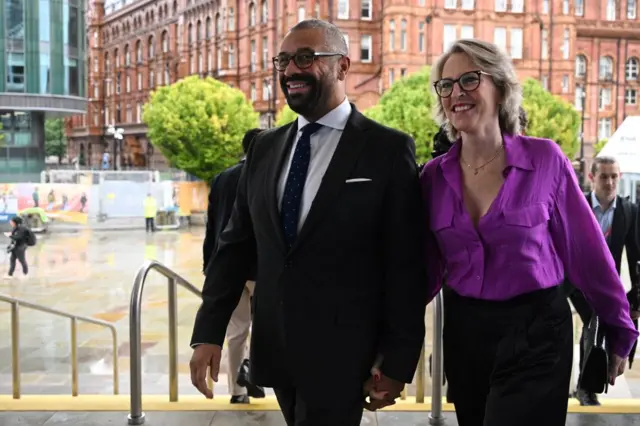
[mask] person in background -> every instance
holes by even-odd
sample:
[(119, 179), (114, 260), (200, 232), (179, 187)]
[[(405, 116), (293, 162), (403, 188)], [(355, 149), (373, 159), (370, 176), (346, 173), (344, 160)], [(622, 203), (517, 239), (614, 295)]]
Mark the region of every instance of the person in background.
[(564, 425), (566, 421), (573, 350), (573, 329), (571, 312), (561, 285), (566, 275), (584, 294), (607, 329), (612, 350), (609, 378), (611, 384), (624, 372), (626, 358), (638, 336), (629, 316), (629, 306), (622, 283), (601, 231), (579, 187), (570, 161), (554, 141), (521, 135), (519, 111), (522, 99), (522, 90), (509, 57), (496, 44), (475, 40), (457, 40), (440, 58), (432, 69), (432, 79), (438, 99), (435, 106), (438, 121), (445, 123), (449, 140), (457, 140), (449, 151), (425, 165), (421, 177), (430, 233), (426, 236), (429, 301), (440, 291), (446, 272), (446, 287), (451, 290), (444, 311), (444, 366), (459, 426), (515, 426)]
[[(638, 311), (638, 276), (636, 266), (640, 258), (640, 249), (638, 245), (636, 228), (638, 213), (637, 207), (627, 199), (618, 195), (618, 185), (621, 175), (618, 162), (613, 157), (596, 157), (593, 161), (589, 178), (592, 184), (593, 190), (586, 195), (586, 199), (598, 223), (614, 261), (617, 271), (620, 275), (623, 252), (626, 248), (626, 253), (632, 287), (627, 297), (632, 309), (630, 314), (633, 320), (637, 320), (640, 315)], [(580, 352), (579, 365), (581, 371), (583, 365), (585, 329), (593, 314), (592, 308), (582, 292), (572, 285), (569, 280), (565, 280), (564, 289), (583, 322), (583, 331), (580, 342)], [(575, 394), (581, 405), (586, 406), (600, 405), (596, 394), (582, 390), (578, 379), (578, 388)]]
[(145, 219), (146, 233), (155, 232), (155, 219), (157, 215), (157, 200), (149, 192), (143, 203)]
[(9, 237), (11, 241), (6, 251), (10, 254), (10, 267), (5, 279), (11, 279), (15, 271), (17, 261), (19, 262), (22, 268), (24, 279), (28, 276), (29, 271), (26, 256), (26, 249), (27, 251), (30, 230), (25, 226), (21, 217), (15, 216), (10, 221), (13, 231), (4, 233), (5, 236)]
[[(245, 360), (245, 353), (251, 325), (251, 300), (255, 287), (255, 265), (247, 273), (245, 287), (239, 302), (232, 314), (227, 328), (228, 362), (228, 385), (232, 404), (249, 403), (249, 397), (261, 398), (265, 396), (263, 388), (250, 383), (248, 375), (248, 360)], [(203, 271), (206, 275), (209, 262), (217, 249), (219, 236), (227, 225), (235, 202), (238, 183), (245, 161), (244, 157), (239, 163), (231, 167), (214, 177), (211, 183), (208, 204), (206, 232), (203, 247)], [(263, 130), (255, 128), (248, 131), (243, 138), (242, 145), (243, 151), (246, 157), (251, 141)]]

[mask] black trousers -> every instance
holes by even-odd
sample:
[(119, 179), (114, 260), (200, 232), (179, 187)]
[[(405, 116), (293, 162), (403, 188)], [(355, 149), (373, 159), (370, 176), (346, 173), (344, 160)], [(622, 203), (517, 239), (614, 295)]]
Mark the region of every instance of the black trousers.
[(149, 232), (155, 232), (155, 222), (154, 218), (150, 217), (152, 218), (145, 218), (146, 231)]
[(354, 390), (354, 397), (350, 400), (340, 400), (332, 399), (329, 394), (326, 398), (322, 398), (312, 401), (307, 401), (302, 394), (293, 388), (275, 388), (274, 391), (287, 425), (288, 426), (360, 426), (363, 415), (363, 402), (362, 391)]
[(10, 255), (10, 267), (8, 273), (9, 276), (12, 276), (14, 274), (16, 266), (16, 260), (21, 264), (24, 276), (28, 274), (28, 265), (26, 259), (26, 246), (16, 246), (12, 251)]
[(444, 346), (445, 372), (455, 407), (459, 426), (564, 426), (566, 421), (572, 361), (572, 321), (570, 309), (565, 295), (558, 286), (522, 295), (507, 301), (486, 301), (463, 297), (454, 292), (448, 297), (444, 323)]

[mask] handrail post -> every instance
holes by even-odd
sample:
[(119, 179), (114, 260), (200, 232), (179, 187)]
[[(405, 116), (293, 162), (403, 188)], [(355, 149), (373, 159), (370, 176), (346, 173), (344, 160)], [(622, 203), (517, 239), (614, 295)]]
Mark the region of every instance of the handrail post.
[(138, 273), (134, 282), (130, 304), (130, 323), (129, 327), (130, 339), (130, 413), (128, 416), (128, 425), (141, 425), (145, 423), (145, 415), (142, 411), (142, 394), (141, 383), (142, 379), (141, 362), (141, 294), (142, 284), (144, 280), (144, 271)]
[(168, 278), (168, 290), (169, 342), (169, 392), (170, 402), (178, 402), (178, 371), (177, 336), (177, 286), (175, 278)]
[(442, 414), (442, 387), (444, 371), (443, 370), (443, 306), (442, 293), (439, 291), (434, 300), (434, 318), (433, 343), (432, 348), (433, 352), (432, 359), (432, 399), (431, 412), (429, 418), (429, 425), (444, 425), (444, 418)]
[(425, 345), (423, 344), (420, 355), (420, 359), (417, 370), (416, 375), (417, 375), (416, 382), (416, 403), (424, 403), (425, 397), (425, 387), (424, 383), (425, 373)]
[(115, 328), (110, 329), (112, 334), (113, 356), (113, 391), (114, 395), (119, 395), (119, 371), (118, 362), (119, 358), (118, 349), (119, 351), (118, 343), (117, 332)]
[(75, 317), (71, 319), (71, 356), (72, 382), (72, 396), (77, 398), (78, 394), (78, 359), (77, 352), (78, 348), (77, 337), (77, 320)]
[(12, 383), (13, 399), (20, 399), (21, 393), (20, 362), (20, 350), (19, 327), (19, 304), (16, 302), (11, 302), (11, 332), (12, 354)]

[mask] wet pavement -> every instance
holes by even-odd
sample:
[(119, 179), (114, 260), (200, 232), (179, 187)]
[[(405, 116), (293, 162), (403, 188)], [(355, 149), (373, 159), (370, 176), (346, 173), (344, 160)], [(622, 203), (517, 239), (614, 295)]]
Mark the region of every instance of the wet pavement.
[[(174, 426), (178, 424), (187, 424), (191, 426), (286, 426), (282, 414), (275, 412), (222, 412), (149, 412), (145, 424), (147, 426)], [(76, 412), (66, 413), (0, 413), (0, 424), (4, 426), (52, 426), (57, 425), (78, 426), (126, 425), (126, 413), (111, 412), (103, 413), (80, 413)], [(413, 413), (381, 412), (376, 414), (366, 413), (361, 423), (362, 426), (425, 426), (429, 424), (428, 413)], [(565, 426), (640, 426), (640, 415), (614, 415), (570, 414)], [(457, 426), (457, 422), (453, 413), (445, 413), (445, 426)]]
[[(118, 331), (118, 355), (120, 394), (129, 393), (129, 356), (128, 314), (130, 293), (135, 273), (146, 259), (158, 260), (182, 275), (198, 288), (202, 286), (202, 252), (203, 228), (192, 228), (191, 231), (170, 231), (148, 234), (139, 230), (99, 232), (84, 231), (64, 234), (56, 233), (39, 237), (38, 245), (27, 251), (31, 272), (27, 280), (0, 281), (0, 294), (18, 298), (60, 310), (104, 320), (114, 324)], [(23, 394), (71, 394), (70, 344), (70, 320), (66, 320), (24, 308), (20, 312), (20, 361)], [(152, 271), (143, 296), (142, 322), (143, 376), (143, 394), (167, 394), (169, 388), (168, 365), (167, 281)], [(79, 394), (107, 394), (113, 392), (111, 336), (107, 330), (93, 325), (80, 324), (78, 328)], [(200, 301), (186, 290), (178, 288), (178, 302), (179, 394), (195, 394), (188, 375), (188, 363), (192, 352), (189, 345), (194, 316)], [(0, 302), (0, 359), (6, 362), (0, 363), (0, 394), (11, 394), (10, 306)], [(635, 366), (607, 397), (640, 398), (640, 367)], [(213, 391), (219, 395), (227, 395), (226, 363), (223, 359), (220, 381)], [(432, 313), (429, 307), (427, 319), (428, 336), (426, 354), (431, 353)], [(8, 259), (3, 249), (0, 255), (0, 274), (8, 267)], [(430, 395), (430, 381), (426, 375), (426, 395)], [(415, 394), (413, 385), (408, 394)]]

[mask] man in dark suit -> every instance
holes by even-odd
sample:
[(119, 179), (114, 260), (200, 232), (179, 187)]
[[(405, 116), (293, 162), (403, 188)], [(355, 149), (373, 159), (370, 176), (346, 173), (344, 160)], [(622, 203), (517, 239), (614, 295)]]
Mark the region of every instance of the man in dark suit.
[[(289, 31), (274, 62), (287, 103), (300, 117), (286, 126), (262, 132), (252, 143), (239, 183), (237, 198), (229, 225), (220, 237), (220, 246), (209, 267), (203, 291), (203, 303), (197, 314), (192, 339), (191, 379), (195, 387), (210, 399), (212, 395), (206, 384), (207, 367), (216, 381), (226, 326), (243, 289), (244, 271), (256, 261), (258, 273), (253, 301), (253, 326), (251, 340), (251, 376), (253, 383), (273, 388), (288, 426), (360, 426), (364, 401), (363, 386), (378, 398), (382, 398), (378, 389), (386, 389), (387, 398), (370, 401), (370, 410), (394, 402), (405, 384), (412, 381), (423, 344), (426, 292), (423, 241), (425, 219), (412, 138), (367, 119), (346, 99), (345, 80), (351, 64), (342, 31), (334, 25), (320, 20), (301, 21)], [(374, 365), (382, 373), (378, 381), (371, 380)]]
[[(623, 250), (626, 249), (627, 258), (632, 286), (638, 286), (638, 279), (636, 265), (640, 258), (636, 229), (637, 225), (637, 207), (627, 199), (617, 195), (620, 172), (619, 166), (615, 159), (610, 157), (595, 157), (589, 177), (593, 186), (593, 191), (586, 195), (587, 202), (591, 207), (604, 235), (618, 271), (620, 274)], [(567, 281), (564, 286), (571, 301), (585, 326), (589, 323), (593, 312), (588, 302), (582, 293)], [(583, 406), (600, 405), (596, 394), (577, 388), (576, 396)], [(628, 294), (629, 301), (632, 308), (631, 315), (633, 319), (637, 319), (640, 314), (637, 310), (638, 303), (633, 301), (638, 293), (637, 288), (632, 288)], [(580, 370), (583, 364), (584, 341), (581, 337), (580, 348)]]
[[(241, 371), (241, 366), (249, 363), (244, 360), (246, 345), (250, 330), (251, 322), (251, 313), (250, 302), (255, 286), (255, 271), (252, 267), (246, 276), (247, 281), (240, 300), (231, 317), (227, 332), (228, 385), (232, 404), (249, 403), (249, 397), (261, 398), (265, 396), (263, 389), (250, 383), (243, 368)], [(219, 237), (229, 221), (236, 196), (238, 182), (245, 161), (244, 157), (238, 164), (231, 167), (216, 176), (212, 181), (209, 195), (207, 227), (203, 247), (203, 271), (206, 275), (207, 267), (212, 256), (216, 251)], [(242, 143), (243, 151), (246, 156), (250, 144), (261, 129), (252, 129), (245, 134)]]

